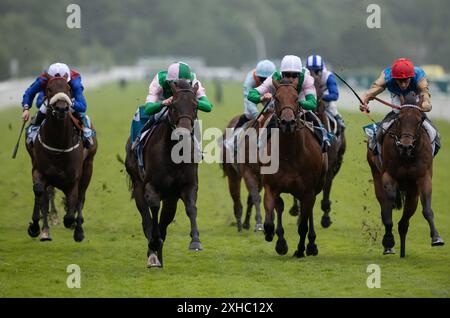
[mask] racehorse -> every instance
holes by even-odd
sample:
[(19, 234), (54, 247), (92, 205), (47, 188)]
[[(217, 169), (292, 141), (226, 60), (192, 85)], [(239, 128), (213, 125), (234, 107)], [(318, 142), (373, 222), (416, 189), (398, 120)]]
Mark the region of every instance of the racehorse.
[[(242, 228), (249, 229), (250, 225), (251, 211), (253, 206), (255, 206), (256, 214), (256, 218), (255, 231), (262, 231), (263, 229), (261, 211), (261, 199), (260, 192), (262, 189), (262, 178), (260, 172), (260, 168), (258, 163), (245, 162), (239, 163), (233, 163), (227, 162), (226, 153), (227, 150), (223, 142), (222, 149), (222, 166), (224, 173), (228, 180), (229, 191), (233, 201), (234, 214), (236, 219), (238, 231), (242, 231)], [(241, 219), (242, 215), (242, 208), (240, 192), (242, 178), (243, 178), (248, 191), (246, 215), (243, 224)], [(249, 151), (249, 143), (247, 139), (239, 145), (235, 145), (247, 154)], [(231, 120), (227, 126), (227, 128), (232, 128), (236, 126), (240, 116), (238, 115)], [(248, 123), (252, 128), (255, 121), (253, 120)], [(225, 140), (225, 135), (224, 133), (222, 140)]]
[(322, 190), (327, 168), (327, 158), (326, 153), (322, 153), (321, 147), (314, 134), (308, 127), (308, 123), (301, 118), (297, 92), (298, 78), (291, 82), (288, 78), (280, 81), (274, 81), (275, 93), (275, 116), (277, 125), (280, 129), (279, 140), (270, 139), (267, 145), (269, 154), (275, 142), (279, 142), (279, 170), (273, 174), (267, 174), (263, 176), (265, 217), (264, 228), (266, 241), (272, 241), (275, 232), (274, 219), (274, 208), (277, 213), (277, 222), (276, 233), (278, 237), (275, 250), (278, 254), (283, 255), (288, 252), (288, 246), (284, 236), (284, 230), (282, 224), (282, 216), (284, 205), (280, 193), (289, 193), (300, 200), (300, 221), (298, 225), (298, 231), (300, 238), (294, 257), (304, 257), (306, 235), (308, 234), (309, 242), (306, 249), (306, 255), (318, 255), (318, 249), (315, 243), (316, 236), (314, 228), (313, 211), (316, 195)]
[(32, 221), (28, 228), (28, 232), (31, 237), (36, 237), (40, 234), (39, 224), (40, 212), (42, 213), (43, 225), (40, 240), (45, 241), (51, 240), (48, 222), (49, 202), (54, 196), (54, 188), (58, 188), (66, 195), (66, 214), (63, 219), (65, 227), (70, 228), (74, 226), (74, 241), (81, 242), (84, 238), (84, 232), (82, 225), (84, 220), (82, 212), (85, 200), (86, 191), (90, 182), (93, 171), (93, 162), (97, 149), (97, 141), (94, 136), (94, 144), (88, 149), (84, 149), (81, 135), (82, 131), (77, 128), (78, 120), (74, 118), (70, 110), (72, 94), (71, 89), (65, 78), (61, 77), (53, 77), (48, 82), (45, 92), (45, 97), (48, 102), (46, 117), (38, 132), (36, 140), (33, 144), (26, 143), (26, 147), (32, 160), (32, 170), (33, 188), (35, 199)]
[[(171, 84), (173, 96), (173, 104), (169, 107), (167, 117), (160, 122), (149, 135), (150, 135), (143, 147), (144, 171), (140, 171), (136, 154), (131, 148), (131, 143), (129, 138), (126, 147), (126, 155), (125, 166), (131, 180), (130, 187), (131, 192), (142, 218), (142, 225), (144, 233), (148, 241), (148, 255), (147, 267), (163, 267), (163, 244), (166, 238), (167, 227), (174, 220), (178, 199), (183, 200), (191, 225), (191, 241), (188, 249), (197, 251), (202, 249), (196, 220), (197, 214), (196, 204), (198, 187), (198, 165), (193, 159), (188, 162), (175, 163), (171, 155), (172, 149), (180, 140), (188, 141), (194, 149), (194, 137), (192, 136), (194, 128), (194, 122), (197, 117), (197, 108), (196, 93), (198, 89), (198, 83), (193, 88), (186, 80), (180, 80)], [(161, 201), (162, 205), (161, 214), (158, 219)], [(173, 140), (172, 136), (177, 137)]]
[[(340, 169), (343, 161), (343, 156), (346, 149), (346, 145), (345, 130), (338, 126), (338, 122), (334, 122), (335, 128), (334, 132), (335, 138), (331, 139), (330, 146), (327, 151), (328, 161), (328, 167), (323, 190), (323, 197), (321, 203), (321, 208), (324, 213), (321, 219), (321, 224), (323, 228), (328, 228), (332, 223), (329, 215), (331, 208), (330, 194), (333, 181)], [(316, 113), (320, 120), (325, 126), (328, 132), (333, 132), (332, 123), (327, 114), (324, 101), (322, 99), (323, 92), (320, 88), (320, 80), (313, 73), (315, 80), (314, 84), (317, 92), (317, 104)], [(298, 215), (299, 210), (298, 201), (294, 197), (293, 205), (289, 212), (292, 215)]]
[(382, 220), (385, 228), (385, 232), (382, 243), (384, 248), (384, 254), (394, 254), (395, 241), (392, 232), (393, 223), (392, 218), (392, 212), (393, 208), (401, 209), (404, 202), (403, 214), (398, 224), (398, 231), (400, 236), (401, 248), (400, 257), (405, 257), (405, 244), (410, 219), (415, 212), (420, 198), (422, 204), (424, 217), (429, 222), (431, 241), (431, 245), (436, 246), (445, 244), (434, 225), (434, 216), (431, 206), (432, 180), (432, 149), (429, 137), (422, 124), (426, 117), (418, 106), (408, 100), (408, 104), (402, 105), (398, 116), (384, 134), (380, 158), (367, 148), (367, 160), (371, 169), (374, 183), (376, 197), (380, 204)]

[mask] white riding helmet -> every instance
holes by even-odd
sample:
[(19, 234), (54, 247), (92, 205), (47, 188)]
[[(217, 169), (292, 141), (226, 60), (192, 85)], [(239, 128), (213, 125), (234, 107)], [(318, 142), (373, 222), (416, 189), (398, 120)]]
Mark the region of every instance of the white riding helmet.
[(70, 74), (70, 70), (68, 66), (66, 64), (62, 63), (53, 63), (55, 64), (51, 64), (48, 69), (47, 74), (53, 77), (54, 76), (66, 77), (68, 83), (71, 79)]
[(276, 71), (276, 67), (274, 63), (269, 60), (263, 60), (259, 62), (256, 67), (256, 76), (266, 78), (270, 76)]
[(287, 55), (282, 59), (281, 64), (280, 70), (283, 74), (283, 72), (290, 72), (301, 73), (302, 69), (302, 62), (300, 58), (300, 57), (293, 55)]

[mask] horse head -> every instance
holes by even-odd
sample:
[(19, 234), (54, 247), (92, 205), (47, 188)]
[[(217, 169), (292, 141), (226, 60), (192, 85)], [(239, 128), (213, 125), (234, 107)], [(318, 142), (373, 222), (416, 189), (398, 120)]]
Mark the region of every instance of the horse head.
[(57, 118), (55, 119), (62, 120), (66, 119), (70, 106), (72, 103), (71, 97), (72, 97), (71, 89), (65, 77), (52, 77), (48, 82), (46, 87), (45, 96), (48, 101), (49, 109), (51, 110), (51, 114)]
[(194, 122), (197, 116), (197, 105), (196, 94), (199, 88), (199, 84), (197, 82), (192, 88), (188, 81), (181, 79), (170, 84), (173, 95), (173, 99), (171, 107), (169, 109), (169, 122), (173, 129), (176, 129), (176, 132), (181, 139), (184, 136), (189, 136), (193, 133), (194, 127)]
[(412, 159), (414, 156), (416, 145), (420, 137), (422, 125), (425, 117), (421, 109), (417, 104), (416, 95), (411, 96), (406, 96), (402, 102), (400, 109), (399, 115), (396, 121), (396, 133), (394, 137), (397, 148), (401, 157), (405, 159)]
[(298, 78), (297, 78), (292, 81), (289, 79), (281, 79), (280, 81), (274, 80), (273, 83), (276, 91), (274, 96), (275, 100), (275, 113), (277, 117), (278, 122), (282, 132), (289, 132), (291, 133), (295, 131), (297, 122), (297, 116), (299, 112), (298, 101), (298, 94), (297, 90)]

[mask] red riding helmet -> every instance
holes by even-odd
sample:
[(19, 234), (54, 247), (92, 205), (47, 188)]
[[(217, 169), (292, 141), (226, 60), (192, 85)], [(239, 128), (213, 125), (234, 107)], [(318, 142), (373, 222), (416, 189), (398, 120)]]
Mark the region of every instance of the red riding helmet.
[(410, 60), (406, 58), (400, 58), (396, 60), (395, 60), (392, 66), (392, 78), (397, 79), (401, 79), (410, 78), (415, 76), (414, 70), (414, 66), (411, 60)]

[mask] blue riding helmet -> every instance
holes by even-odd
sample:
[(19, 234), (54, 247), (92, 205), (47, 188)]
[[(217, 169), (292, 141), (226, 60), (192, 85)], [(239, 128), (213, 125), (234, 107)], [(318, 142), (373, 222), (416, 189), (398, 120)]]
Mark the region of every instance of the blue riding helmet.
[(323, 59), (320, 55), (310, 55), (307, 59), (306, 67), (310, 70), (323, 70), (325, 63)]
[(257, 77), (266, 78), (271, 76), (276, 70), (275, 64), (269, 60), (263, 60), (259, 62), (256, 67), (256, 75)]

